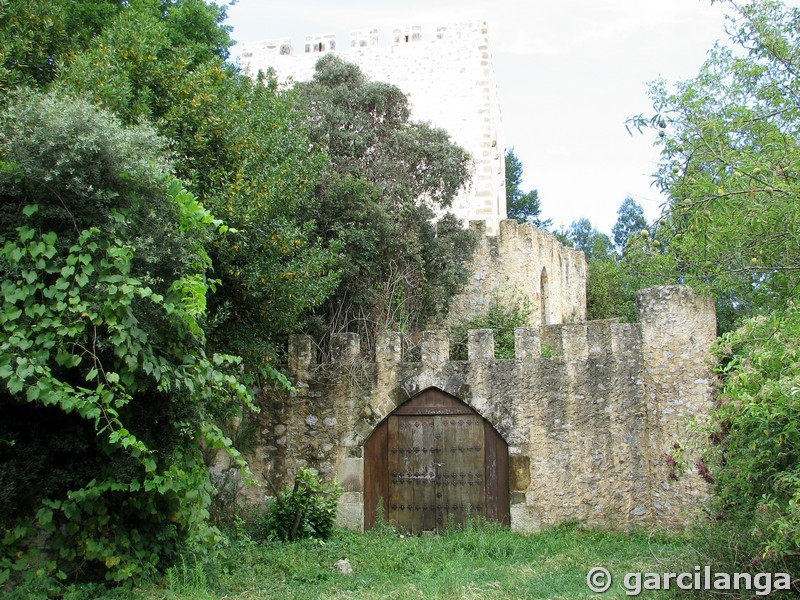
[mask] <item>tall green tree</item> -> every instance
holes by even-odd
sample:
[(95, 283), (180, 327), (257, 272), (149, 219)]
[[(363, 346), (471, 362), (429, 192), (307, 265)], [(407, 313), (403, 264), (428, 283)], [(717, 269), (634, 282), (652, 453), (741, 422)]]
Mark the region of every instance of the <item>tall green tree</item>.
[(451, 142), (446, 132), (411, 120), (406, 96), (395, 86), (368, 80), (358, 67), (329, 54), (318, 61), (312, 81), (298, 85), (298, 110), (305, 116), (311, 142), (326, 152), (331, 160), (318, 185), (315, 199), (307, 207), (306, 219), (316, 221), (318, 234), (332, 247), (339, 247), (341, 284), (317, 313), (316, 332), (357, 331), (363, 334), (369, 346), (377, 333), (389, 327), (411, 332), (446, 312), (450, 298), (461, 289), (467, 278), (466, 264), (476, 244), (471, 232), (464, 229), (455, 217), (445, 212), (470, 175), (468, 153)]
[(215, 348), (243, 356), (249, 376), (280, 377), (273, 367), (289, 333), (300, 329), (308, 312), (330, 295), (340, 279), (334, 260), (338, 248), (318, 243), (313, 216), (302, 217), (328, 161), (320, 149), (313, 149), (304, 127), (305, 119), (292, 109), (293, 101), (267, 80), (252, 81), (224, 61), (231, 41), (222, 23), (224, 9), (200, 0), (180, 0), (173, 2), (134, 2), (108, 19), (100, 31), (62, 65), (55, 87), (79, 93), (117, 114), (126, 123), (148, 120), (170, 141), (176, 173), (203, 204), (226, 221), (236, 232), (217, 240), (209, 249), (220, 285), (210, 300), (209, 342)]
[(713, 291), (740, 315), (777, 308), (796, 296), (800, 278), (800, 214), (797, 210), (800, 167), (800, 130), (798, 126), (800, 87), (800, 34), (796, 26), (800, 11), (771, 0), (749, 3), (726, 1), (732, 46), (717, 45), (696, 77), (679, 83), (671, 90), (664, 81), (656, 81), (650, 88), (655, 114), (634, 119), (634, 125), (656, 129), (663, 154), (656, 179), (670, 200), (660, 231), (684, 280)]
[(614, 244), (618, 253), (624, 254), (627, 242), (634, 235), (638, 235), (649, 226), (644, 216), (644, 210), (631, 196), (625, 198), (618, 210), (618, 218), (612, 229), (612, 233)]
[(516, 155), (512, 147), (505, 152), (505, 173), (507, 216), (520, 222), (530, 222), (540, 228), (545, 229), (552, 225), (552, 219), (541, 219), (541, 205), (537, 190), (531, 190), (524, 193), (521, 187), (523, 172), (523, 165)]
[(760, 564), (765, 558), (792, 561), (796, 576), (799, 551), (798, 527), (797, 386), (798, 319), (795, 305), (800, 284), (800, 221), (797, 200), (800, 190), (800, 33), (800, 9), (769, 0), (754, 2), (726, 1), (729, 43), (715, 46), (697, 76), (669, 88), (663, 80), (652, 84), (653, 114), (635, 119), (633, 125), (655, 129), (662, 153), (657, 180), (670, 199), (657, 235), (667, 247), (679, 278), (716, 294), (724, 328), (731, 328), (746, 316), (745, 325), (723, 336), (716, 350), (720, 363), (722, 390), (709, 424), (709, 444), (701, 449), (709, 463), (697, 467), (714, 479), (719, 511), (717, 523), (754, 544), (738, 553), (736, 566)]
[(114, 15), (121, 11), (125, 3), (121, 0), (85, 0), (78, 2), (63, 0), (17, 0), (0, 4), (0, 96), (23, 85), (44, 85), (52, 81), (63, 64), (73, 53), (81, 51)]
[(569, 229), (561, 231), (556, 234), (562, 242), (584, 252), (588, 267), (587, 290), (587, 318), (592, 319), (619, 318), (627, 322), (634, 322), (636, 318), (636, 293), (643, 288), (660, 284), (677, 283), (671, 256), (645, 225), (642, 208), (630, 198), (625, 198), (618, 211), (618, 219), (613, 229), (615, 242), (607, 235), (597, 230), (588, 219), (583, 218), (573, 222)]
[(612, 257), (614, 250), (610, 237), (596, 229), (589, 219), (585, 218), (581, 218), (572, 222), (568, 229), (560, 231), (557, 235), (562, 242), (583, 252), (587, 260), (596, 259), (606, 259)]

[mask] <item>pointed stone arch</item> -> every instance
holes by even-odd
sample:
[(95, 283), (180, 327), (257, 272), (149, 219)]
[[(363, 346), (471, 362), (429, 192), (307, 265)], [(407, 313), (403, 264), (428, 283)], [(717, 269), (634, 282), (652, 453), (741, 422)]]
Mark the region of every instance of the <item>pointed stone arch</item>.
[(491, 424), (467, 404), (438, 388), (431, 386), (398, 407), (377, 426), (364, 445), (364, 529), (371, 529), (378, 520), (378, 505), (382, 500), (384, 517), (400, 530), (414, 534), (445, 531), (450, 524), (463, 525), (470, 516), (485, 518), (505, 525), (509, 524), (509, 479), (507, 443)]

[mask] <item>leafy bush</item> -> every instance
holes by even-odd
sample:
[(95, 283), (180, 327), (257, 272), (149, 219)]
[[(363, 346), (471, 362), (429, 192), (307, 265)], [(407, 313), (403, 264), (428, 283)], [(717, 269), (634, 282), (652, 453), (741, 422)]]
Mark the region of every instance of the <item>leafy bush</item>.
[(278, 495), (266, 518), (266, 525), (270, 536), (285, 541), (292, 541), (304, 538), (328, 539), (333, 529), (337, 510), (337, 503), (342, 491), (339, 482), (323, 483), (314, 472), (306, 468), (300, 468), (297, 474), (293, 488), (284, 487)]
[(468, 331), (476, 329), (492, 329), (494, 333), (495, 357), (499, 359), (513, 359), (515, 355), (515, 329), (527, 325), (532, 309), (530, 302), (526, 299), (519, 299), (508, 302), (496, 299), (484, 313), (477, 315), (450, 328), (450, 356), (452, 360), (466, 360), (468, 356)]
[(750, 541), (759, 555), (743, 557), (745, 561), (759, 561), (763, 558), (794, 557), (795, 564), (800, 553), (800, 310), (791, 304), (786, 310), (749, 320), (742, 328), (724, 335), (717, 342), (714, 351), (721, 363), (720, 374), (723, 385), (713, 412), (706, 458), (714, 478), (721, 520), (748, 524)]
[(237, 380), (239, 358), (205, 353), (205, 297), (216, 284), (205, 276), (211, 262), (202, 244), (225, 229), (166, 169), (158, 138), (145, 129), (122, 127), (114, 118), (79, 99), (54, 95), (20, 95), (0, 120), (0, 281), (0, 411), (5, 415), (0, 430), (0, 513), (4, 527), (0, 550), (0, 585), (28, 578), (121, 581), (139, 579), (173, 561), (184, 548), (207, 549), (220, 537), (207, 520), (212, 484), (202, 456), (203, 447), (224, 448), (243, 467), (244, 462), (215, 423), (251, 404), (250, 392)]

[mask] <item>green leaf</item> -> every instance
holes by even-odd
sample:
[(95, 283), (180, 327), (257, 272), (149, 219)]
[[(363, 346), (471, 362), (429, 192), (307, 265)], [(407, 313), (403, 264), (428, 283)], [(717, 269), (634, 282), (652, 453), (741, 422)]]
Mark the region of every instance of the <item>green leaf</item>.
[(3, 314), (4, 320), (8, 322), (17, 320), (22, 314), (23, 310), (14, 306), (9, 306), (11, 307), (7, 307)]

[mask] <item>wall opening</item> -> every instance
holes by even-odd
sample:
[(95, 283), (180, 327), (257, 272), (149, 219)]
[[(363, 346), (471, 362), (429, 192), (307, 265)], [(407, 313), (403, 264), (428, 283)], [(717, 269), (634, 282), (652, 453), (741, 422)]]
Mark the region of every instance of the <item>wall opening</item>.
[(543, 267), (540, 278), (540, 296), (541, 324), (544, 325), (550, 324), (551, 321), (550, 316), (550, 308), (549, 289), (548, 276), (545, 268)]
[(399, 407), (378, 425), (365, 444), (364, 481), (364, 529), (371, 529), (378, 520), (378, 504), (383, 505), (383, 517), (400, 531), (411, 534), (442, 533), (452, 526), (464, 526), (469, 518), (483, 518), (507, 525), (509, 521), (509, 491), (508, 446), (492, 425), (466, 404), (437, 388), (429, 388)]

